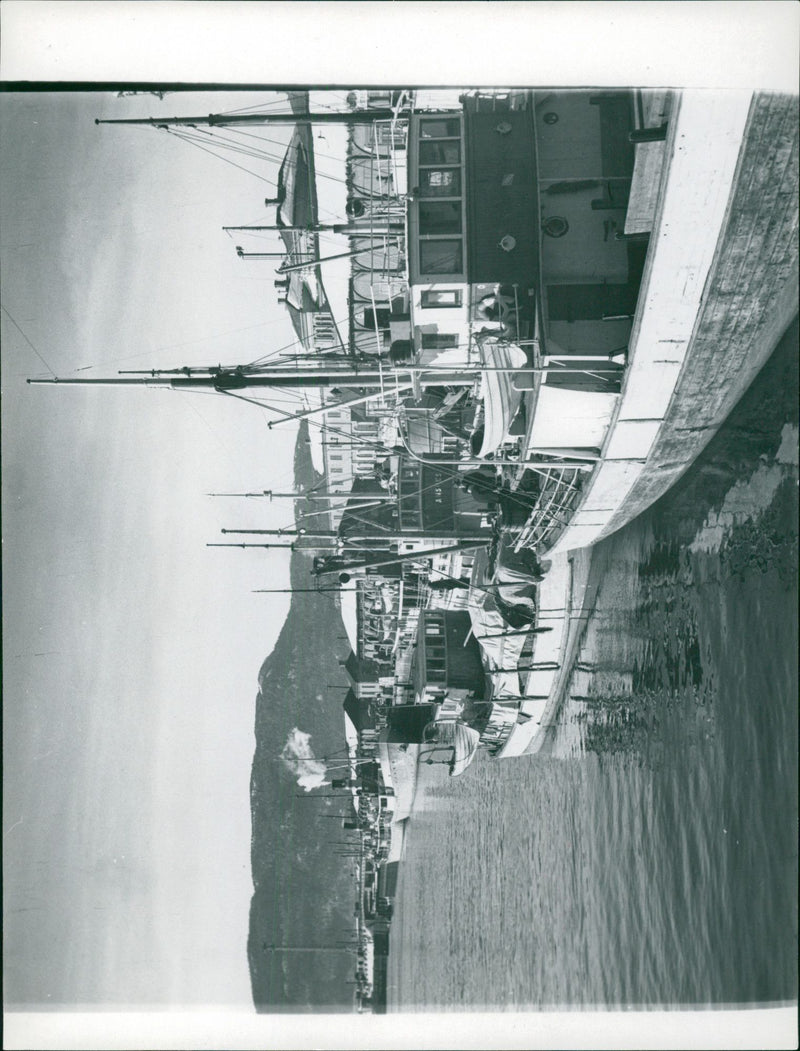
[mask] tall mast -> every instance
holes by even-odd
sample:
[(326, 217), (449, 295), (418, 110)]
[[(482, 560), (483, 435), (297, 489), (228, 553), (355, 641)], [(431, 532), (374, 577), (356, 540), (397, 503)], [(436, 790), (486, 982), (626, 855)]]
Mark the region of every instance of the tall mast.
[[(335, 539), (344, 541), (375, 542), (395, 542), (413, 539), (452, 539), (453, 529), (409, 529), (400, 531), (388, 529), (385, 533), (365, 534), (354, 533), (343, 537), (337, 530), (320, 530), (306, 529), (302, 528), (270, 529), (221, 529), (221, 534), (228, 535), (294, 536), (303, 539)], [(479, 542), (487, 542), (491, 539), (488, 533), (479, 533), (461, 535), (462, 540), (475, 540)], [(261, 544), (251, 544), (247, 546), (261, 547)], [(242, 547), (240, 543), (231, 546)]]
[[(378, 227), (362, 223), (309, 223), (305, 225), (294, 225), (282, 223), (252, 225), (248, 227), (223, 227), (223, 231), (237, 230), (290, 232), (294, 231), (307, 232), (331, 232), (355, 236), (370, 237), (398, 236), (404, 229), (404, 224), (401, 219), (387, 221), (387, 225)], [(329, 257), (336, 258), (357, 254), (364, 251), (363, 247), (338, 256)], [(266, 257), (272, 254), (266, 253), (242, 253), (253, 256), (262, 255)], [(239, 254), (239, 245), (236, 252)]]
[(214, 114), (182, 117), (158, 118), (96, 119), (95, 125), (106, 124), (139, 125), (167, 128), (174, 126), (193, 126), (202, 125), (214, 127), (220, 127), (240, 125), (333, 124), (353, 125), (358, 124), (366, 124), (395, 119), (398, 115), (394, 110), (385, 108), (375, 108), (337, 113), (329, 111), (297, 114), (293, 113), (270, 114), (260, 113), (238, 114)]
[(329, 573), (344, 571), (350, 569), (364, 569), (410, 561), (419, 561), (431, 556), (477, 547), (486, 546), (490, 539), (487, 535), (480, 539), (470, 540), (434, 548), (393, 554), (389, 556), (366, 561), (356, 560), (349, 561), (339, 557), (321, 560), (322, 564), (316, 566), (311, 572), (317, 576)]
[(27, 383), (82, 385), (135, 385), (164, 386), (176, 389), (211, 388), (221, 392), (241, 390), (251, 387), (382, 387), (389, 380), (405, 376), (418, 377), (423, 385), (471, 386), (478, 375), (490, 372), (513, 374), (518, 378), (557, 371), (559, 375), (612, 372), (604, 369), (536, 367), (485, 366), (478, 363), (448, 366), (432, 364), (428, 365), (413, 365), (397, 364), (383, 369), (350, 367), (344, 368), (275, 368), (249, 371), (244, 366), (164, 371), (153, 370), (145, 377), (65, 378), (57, 377), (29, 378)]
[[(364, 251), (363, 247), (319, 258), (312, 258), (307, 261), (282, 265), (278, 271), (282, 274), (287, 274), (293, 272), (311, 268), (313, 266), (318, 266), (322, 263), (343, 258), (353, 257), (360, 254)], [(253, 258), (262, 255), (255, 253), (245, 253), (237, 248), (237, 253), (241, 259), (246, 256)], [(382, 235), (384, 231), (366, 231), (372, 236)], [(353, 233), (356, 231), (350, 230), (345, 232)]]
[(123, 376), (100, 378), (65, 378), (53, 377), (28, 379), (27, 383), (41, 383), (75, 385), (130, 385), (163, 386), (175, 389), (214, 389), (220, 392), (232, 392), (249, 388), (270, 387), (375, 387), (379, 389), (389, 380), (403, 374), (418, 375), (424, 384), (471, 386), (477, 373), (481, 372), (480, 365), (470, 369), (445, 367), (433, 369), (429, 366), (402, 366), (387, 369), (369, 368), (361, 370), (351, 367), (345, 369), (277, 368), (261, 371), (249, 371), (243, 367), (200, 370), (196, 375), (191, 369), (186, 372), (160, 373), (154, 370), (148, 377)]
[(268, 496), (270, 500), (281, 498), (299, 500), (328, 500), (334, 498), (345, 499), (349, 501), (358, 502), (356, 506), (361, 506), (363, 502), (392, 501), (396, 500), (396, 495), (387, 491), (354, 495), (350, 492), (340, 491), (326, 491), (318, 490), (311, 492), (277, 492), (270, 490), (263, 490), (258, 492), (240, 493), (210, 493), (209, 496), (218, 497), (255, 497), (260, 498)]

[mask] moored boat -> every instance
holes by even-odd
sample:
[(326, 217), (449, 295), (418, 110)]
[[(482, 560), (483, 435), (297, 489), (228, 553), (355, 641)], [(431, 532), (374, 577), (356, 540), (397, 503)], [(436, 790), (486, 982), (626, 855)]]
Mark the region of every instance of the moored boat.
[[(354, 97), (346, 111), (264, 117), (298, 124), (280, 179), (275, 225), (285, 248), (279, 283), (306, 355), (291, 364), (194, 367), (119, 381), (214, 389), (226, 396), (254, 398), (275, 387), (323, 391), (328, 475), (345, 462), (316, 574), (397, 580), (412, 566), (429, 586), (436, 561), (453, 553), (486, 552), (465, 578), (439, 569), (439, 579), (469, 593), (468, 614), (482, 672), (468, 687), (437, 679), (423, 636), (437, 618), (419, 614), (414, 642), (427, 676), (406, 703), (432, 705), (429, 722), (461, 724), (501, 757), (537, 750), (558, 706), (583, 601), (586, 558), (573, 554), (613, 531), (654, 501), (688, 466), (758, 370), (797, 306), (796, 100), (738, 92), (534, 91), (465, 91), (460, 98), (399, 92)], [(347, 190), (346, 214), (330, 229), (341, 238), (352, 271), (345, 317), (338, 316), (325, 291), (313, 181), (313, 143), (306, 129), (336, 119), (351, 129), (343, 176)], [(454, 774), (473, 753), (473, 735), (412, 723), (420, 745), (448, 742)], [(258, 123), (250, 114), (236, 119), (207, 118), (212, 126)], [(465, 645), (465, 632), (449, 635), (449, 652)]]

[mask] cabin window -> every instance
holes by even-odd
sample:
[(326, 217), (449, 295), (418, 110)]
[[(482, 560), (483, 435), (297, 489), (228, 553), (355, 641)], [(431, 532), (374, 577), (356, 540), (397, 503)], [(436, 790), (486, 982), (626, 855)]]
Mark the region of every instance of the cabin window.
[(461, 240), (449, 239), (439, 239), (435, 240), (421, 240), (419, 245), (420, 251), (420, 270), (422, 274), (430, 275), (439, 274), (456, 274), (461, 272), (463, 268), (463, 249)]
[[(417, 125), (418, 133), (413, 213), (417, 223), (416, 232), (419, 238), (419, 271), (421, 275), (462, 275), (465, 264), (463, 232), (463, 189), (461, 136), (462, 132), (460, 117), (421, 117)], [(460, 296), (458, 301), (451, 300), (438, 303), (431, 299), (423, 306), (460, 305)]]
[(420, 194), (424, 197), (459, 197), (461, 193), (461, 173), (459, 168), (443, 168), (421, 168), (419, 172), (420, 178)]
[(454, 307), (458, 308), (462, 306), (462, 291), (457, 289), (451, 290), (437, 289), (435, 290), (425, 290), (421, 292), (421, 308), (429, 308)]
[(420, 139), (436, 139), (454, 137), (456, 138), (460, 136), (460, 120), (457, 118), (440, 118), (430, 119), (420, 120)]
[(462, 226), (461, 207), (460, 199), (455, 201), (421, 201), (419, 207), (420, 234), (438, 234), (461, 233)]
[(423, 333), (421, 337), (421, 345), (423, 350), (440, 350), (457, 348), (459, 344), (459, 338), (457, 334), (443, 333), (437, 332), (435, 333)]
[(446, 165), (459, 164), (461, 160), (459, 139), (451, 140), (429, 140), (421, 141), (419, 145), (419, 165)]

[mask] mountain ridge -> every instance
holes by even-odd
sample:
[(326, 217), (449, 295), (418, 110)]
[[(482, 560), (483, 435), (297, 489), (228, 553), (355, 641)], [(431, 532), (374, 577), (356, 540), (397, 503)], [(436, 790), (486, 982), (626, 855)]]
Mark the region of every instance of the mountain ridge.
[[(348, 984), (355, 963), (351, 951), (338, 948), (353, 929), (354, 881), (350, 861), (336, 853), (334, 840), (345, 838), (335, 815), (347, 813), (348, 797), (332, 798), (328, 787), (304, 793), (281, 754), (293, 729), (310, 735), (310, 746), (317, 758), (334, 755), (339, 761), (345, 748), (342, 690), (332, 691), (327, 684), (347, 685), (346, 674), (339, 664), (350, 651), (335, 594), (293, 593), (289, 611), (274, 647), (258, 671), (259, 691), (256, 697), (255, 744), (250, 786), (252, 824), (251, 861), (254, 890), (251, 900), (247, 951), (254, 1004), (259, 1011), (348, 1010), (352, 1002), (352, 986)], [(294, 462), (296, 488), (305, 490), (323, 479), (313, 466), (307, 441), (307, 425), (300, 426)], [(291, 587), (312, 587), (312, 554), (295, 550), (290, 559)], [(296, 514), (311, 509), (311, 502), (297, 501)]]

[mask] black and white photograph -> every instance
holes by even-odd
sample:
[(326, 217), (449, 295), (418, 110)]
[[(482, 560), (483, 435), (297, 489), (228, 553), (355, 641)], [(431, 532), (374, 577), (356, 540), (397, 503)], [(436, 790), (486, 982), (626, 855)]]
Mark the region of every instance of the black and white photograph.
[[(787, 26), (796, 65), (770, 81), (670, 79), (639, 63), (561, 78), (551, 66), (459, 65), (423, 77), (395, 51), (383, 77), (344, 46), (357, 24), (388, 48), (392, 21), (408, 16), (423, 46), (426, 20), (485, 24), (485, 48), (497, 51), (516, 11), (531, 38), (557, 7), (567, 33), (587, 5), (389, 4), (300, 4), (230, 4), (265, 35), (260, 76), (223, 51), (232, 73), (162, 57), (141, 75), (123, 56), (142, 9), (225, 9), (221, 4), (33, 4), (9, 3), (11, 28), (64, 17), (108, 33), (110, 8), (120, 7), (117, 72), (50, 61), (45, 76), (27, 75), (5, 49), (0, 75), (0, 256), (2, 343), (3, 988), (8, 1047), (792, 1047), (796, 1041), (798, 978), (798, 530), (799, 434), (797, 9), (764, 3), (765, 30)], [(303, 57), (304, 33), (319, 47), (315, 16), (331, 20), (337, 75)], [(709, 5), (626, 4), (638, 14), (695, 7), (702, 29)], [(757, 4), (713, 6), (739, 12), (746, 22)]]

